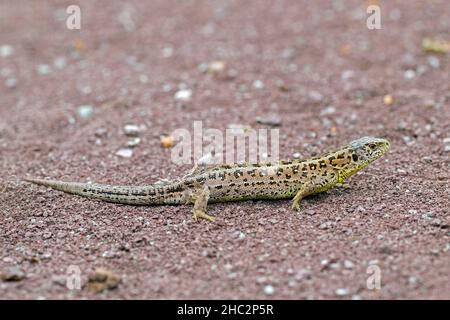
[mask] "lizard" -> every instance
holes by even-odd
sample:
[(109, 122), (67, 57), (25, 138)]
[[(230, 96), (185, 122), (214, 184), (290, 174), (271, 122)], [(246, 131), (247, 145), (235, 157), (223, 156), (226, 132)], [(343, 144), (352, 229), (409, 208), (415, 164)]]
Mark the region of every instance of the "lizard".
[(170, 205), (193, 204), (193, 220), (204, 219), (214, 222), (214, 217), (207, 214), (207, 203), (248, 200), (272, 200), (293, 198), (292, 205), (292, 210), (299, 210), (301, 200), (306, 196), (323, 192), (341, 184), (348, 178), (385, 154), (390, 149), (390, 142), (385, 139), (370, 137), (364, 137), (353, 141), (333, 151), (307, 159), (285, 160), (261, 163), (249, 163), (197, 166), (181, 178), (173, 181), (167, 181), (145, 186), (118, 186), (28, 178), (23, 180), (36, 184), (49, 187), (64, 192), (104, 201), (123, 204), (136, 205)]

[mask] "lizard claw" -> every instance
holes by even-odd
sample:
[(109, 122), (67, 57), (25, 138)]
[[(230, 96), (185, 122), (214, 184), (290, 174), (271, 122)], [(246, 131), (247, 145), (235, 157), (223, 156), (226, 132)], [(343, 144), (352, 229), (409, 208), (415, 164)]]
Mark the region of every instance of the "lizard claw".
[(299, 210), (300, 212), (300, 203), (296, 202), (294, 202), (291, 207), (292, 209), (293, 210), (298, 212)]
[(198, 221), (199, 217), (201, 219), (209, 220), (207, 221), (213, 222), (215, 221), (214, 217), (213, 217), (209, 215), (203, 211), (194, 209), (193, 212), (193, 217), (194, 221)]

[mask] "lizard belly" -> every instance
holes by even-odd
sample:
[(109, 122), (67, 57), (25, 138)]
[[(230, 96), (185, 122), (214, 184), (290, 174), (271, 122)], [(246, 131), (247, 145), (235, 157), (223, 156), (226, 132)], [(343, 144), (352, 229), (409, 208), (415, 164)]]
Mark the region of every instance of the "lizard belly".
[(265, 200), (285, 199), (292, 198), (300, 187), (301, 183), (297, 181), (255, 181), (253, 182), (239, 182), (221, 185), (217, 184), (209, 186), (210, 192), (209, 202), (241, 201), (255, 199)]

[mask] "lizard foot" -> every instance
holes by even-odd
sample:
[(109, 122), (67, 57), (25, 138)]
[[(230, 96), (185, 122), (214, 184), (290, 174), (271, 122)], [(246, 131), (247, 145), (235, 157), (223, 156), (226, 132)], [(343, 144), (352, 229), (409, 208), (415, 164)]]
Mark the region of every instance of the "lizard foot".
[(300, 202), (293, 202), (292, 207), (291, 205), (292, 210), (297, 211), (297, 212), (300, 211)]
[(209, 215), (206, 212), (196, 209), (193, 210), (193, 215), (194, 221), (197, 221), (200, 217), (200, 219), (204, 219), (210, 221), (210, 222), (214, 222), (215, 218)]

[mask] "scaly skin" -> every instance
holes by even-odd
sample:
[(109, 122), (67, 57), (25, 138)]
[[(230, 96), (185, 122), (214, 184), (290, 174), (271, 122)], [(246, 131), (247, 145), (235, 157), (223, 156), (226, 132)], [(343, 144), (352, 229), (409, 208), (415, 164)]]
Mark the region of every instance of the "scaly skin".
[(100, 200), (124, 204), (139, 205), (174, 205), (190, 203), (194, 204), (194, 219), (201, 218), (214, 221), (206, 212), (207, 203), (256, 199), (267, 199), (271, 200), (293, 198), (292, 208), (298, 211), (301, 199), (309, 195), (324, 192), (342, 183), (349, 177), (379, 158), (389, 150), (390, 145), (388, 140), (370, 137), (364, 137), (338, 149), (320, 156), (304, 160), (281, 161), (269, 163), (251, 164), (239, 164), (212, 166), (201, 168), (196, 168), (177, 181), (159, 183), (149, 186), (114, 186), (36, 179), (25, 179), (26, 181), (45, 186), (61, 191)]

